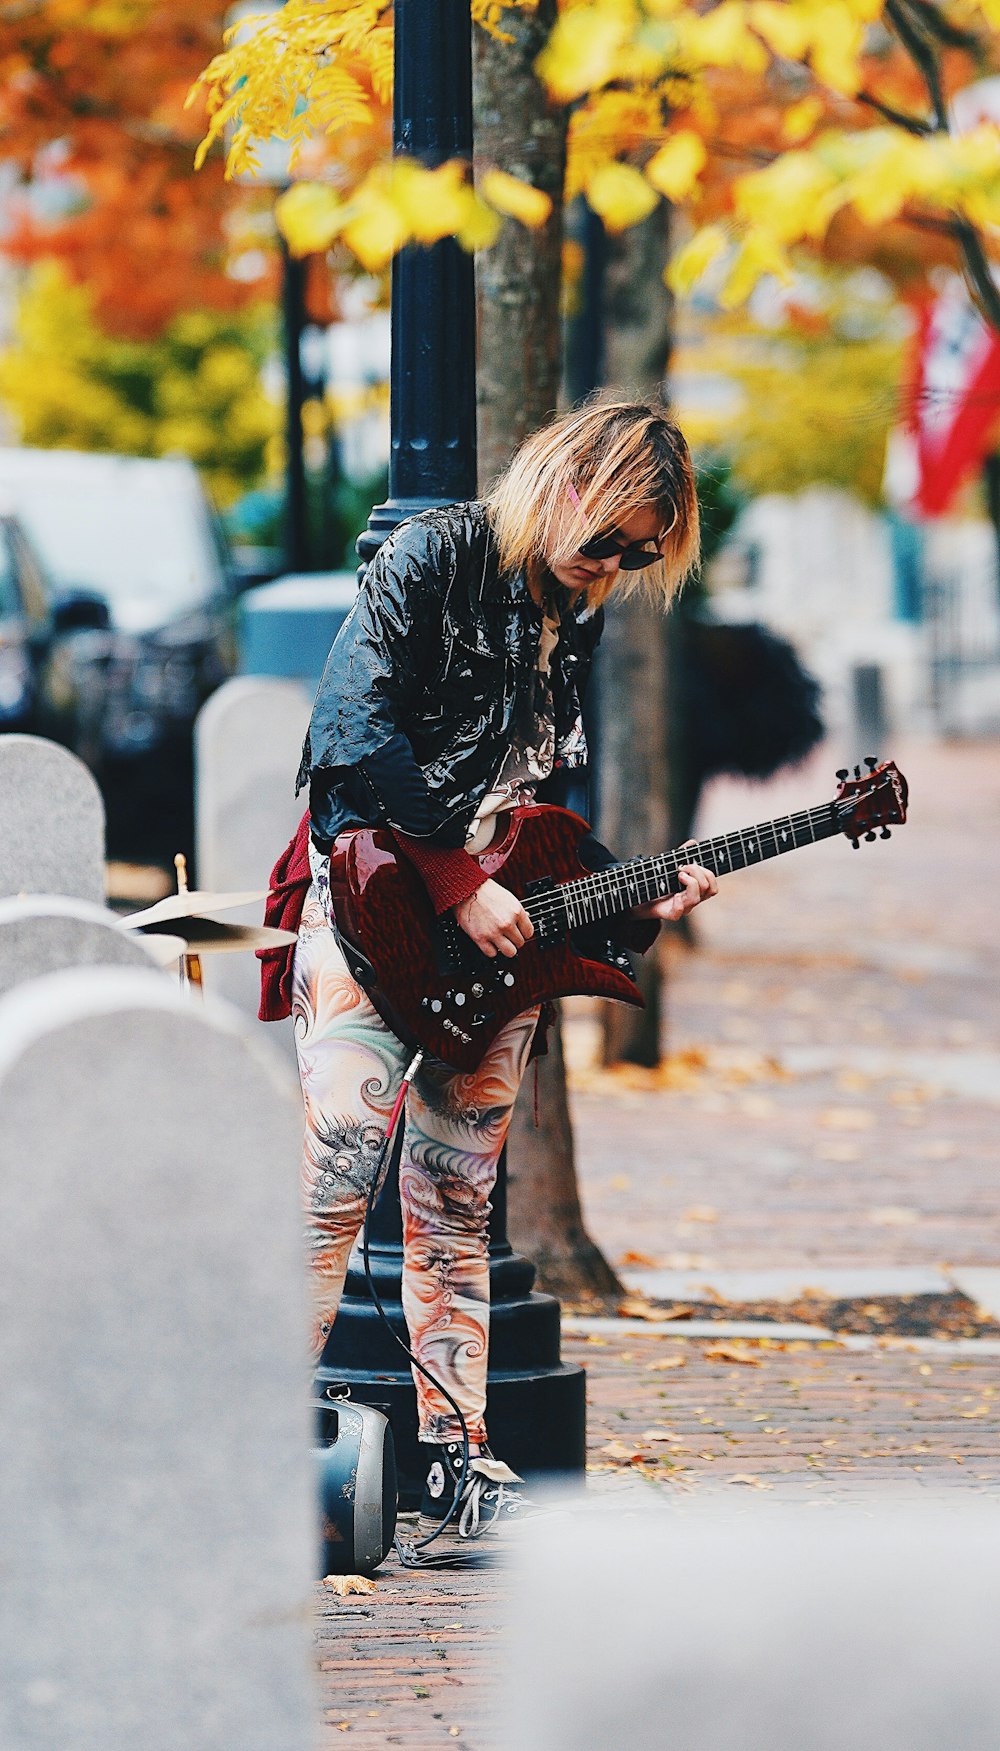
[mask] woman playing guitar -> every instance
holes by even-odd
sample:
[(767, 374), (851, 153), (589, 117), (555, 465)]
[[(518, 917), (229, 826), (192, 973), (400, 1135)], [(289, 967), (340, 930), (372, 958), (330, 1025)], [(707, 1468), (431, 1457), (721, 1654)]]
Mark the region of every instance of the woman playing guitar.
[[(395, 1036), (349, 969), (332, 923), (329, 856), (339, 835), (359, 826), (386, 828), (418, 873), (437, 915), (452, 914), (462, 932), (490, 959), (515, 958), (534, 932), (522, 902), (478, 863), (506, 811), (533, 802), (536, 787), (555, 770), (582, 766), (587, 760), (580, 706), (608, 595), (641, 589), (665, 608), (698, 556), (697, 504), (687, 444), (661, 408), (644, 404), (592, 403), (555, 420), (524, 443), (486, 500), (426, 512), (399, 525), (379, 549), (328, 659), (306, 738), (298, 785), (309, 784), (311, 877), (294, 956), (291, 998), (306, 1117), (304, 1176), (312, 1259), (318, 1357), (333, 1323), (392, 1110), (412, 1048)], [(400, 1171), (404, 1234), (403, 1302), (413, 1353), (448, 1389), (464, 1413), (472, 1448), (461, 1499), (445, 1535), (460, 1545), (499, 1533), (520, 1510), (520, 1479), (487, 1449), (485, 1420), (489, 1312), (488, 1203), (515, 1096), (539, 1029), (537, 1005), (506, 1022), (474, 1072), (460, 1074), (433, 1058), (425, 1062), (409, 1093)], [(462, 1429), (446, 1399), (415, 1371), (421, 1441), (428, 1447), (421, 1533), (444, 1520), (463, 1474)], [(702, 867), (688, 866), (679, 893), (636, 910), (618, 929), (623, 945), (647, 948), (661, 919), (676, 919), (718, 890), (715, 876)], [(580, 849), (595, 871), (614, 861), (592, 838)]]

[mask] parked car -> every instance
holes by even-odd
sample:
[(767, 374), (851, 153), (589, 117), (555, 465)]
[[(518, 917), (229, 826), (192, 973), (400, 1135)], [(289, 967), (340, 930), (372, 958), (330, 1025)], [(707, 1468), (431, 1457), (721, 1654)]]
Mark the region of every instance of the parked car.
[(192, 725), (199, 706), (233, 667), (233, 582), (225, 545), (193, 466), (188, 461), (25, 449), (0, 449), (0, 499), (10, 502), (39, 555), (48, 583), (53, 636), (41, 677), (37, 713), (39, 727), (77, 752), (93, 770), (106, 797), (109, 854), (139, 861), (165, 861), (192, 842)]
[(49, 597), (42, 568), (14, 512), (0, 502), (0, 732), (37, 730), (41, 681), (52, 638), (52, 618)]

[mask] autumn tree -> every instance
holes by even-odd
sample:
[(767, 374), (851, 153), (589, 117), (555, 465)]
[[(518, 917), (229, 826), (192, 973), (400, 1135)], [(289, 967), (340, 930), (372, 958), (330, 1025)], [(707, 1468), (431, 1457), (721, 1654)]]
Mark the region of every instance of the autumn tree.
[(274, 288), (273, 265), (261, 248), (259, 199), (228, 184), (221, 160), (211, 162), (200, 177), (193, 172), (193, 155), (206, 120), (197, 104), (185, 108), (192, 82), (220, 42), (227, 7), (220, 0), (14, 0), (0, 9), (0, 159), (13, 169), (20, 185), (8, 201), (2, 251), (17, 261), (57, 258), (74, 281), (92, 288), (94, 318), (110, 333), (137, 338), (154, 337), (179, 310), (235, 311)]
[(92, 289), (70, 283), (60, 265), (50, 261), (35, 268), (19, 299), (13, 344), (0, 356), (0, 394), (17, 427), (20, 441), (45, 448), (69, 448), (146, 456), (187, 455), (197, 464), (217, 506), (222, 510), (262, 478), (281, 424), (281, 409), (261, 389), (261, 364), (273, 345), (272, 325), (265, 312), (223, 314), (209, 310), (180, 312), (152, 339), (108, 335), (95, 321)]

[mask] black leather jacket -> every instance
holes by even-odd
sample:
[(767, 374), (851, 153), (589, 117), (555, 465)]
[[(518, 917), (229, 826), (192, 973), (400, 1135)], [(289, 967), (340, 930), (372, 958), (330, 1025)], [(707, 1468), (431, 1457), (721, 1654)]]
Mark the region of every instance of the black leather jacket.
[[(309, 782), (313, 837), (324, 848), (347, 826), (384, 824), (442, 847), (461, 847), (479, 802), (494, 782), (508, 749), (523, 691), (533, 685), (542, 614), (528, 591), (524, 573), (501, 570), (496, 543), (483, 504), (471, 502), (426, 512), (399, 525), (377, 553), (328, 658), (307, 733), (296, 789)], [(552, 664), (557, 769), (583, 766), (588, 758), (579, 705), (603, 622), (603, 611), (589, 609), (581, 597), (559, 590), (560, 634)]]

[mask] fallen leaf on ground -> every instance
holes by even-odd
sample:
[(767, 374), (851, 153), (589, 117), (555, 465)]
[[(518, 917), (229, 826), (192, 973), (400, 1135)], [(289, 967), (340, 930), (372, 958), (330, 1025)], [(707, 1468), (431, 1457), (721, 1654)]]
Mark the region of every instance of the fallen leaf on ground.
[(849, 1141), (832, 1140), (819, 1143), (816, 1152), (816, 1157), (820, 1160), (836, 1163), (852, 1163), (861, 1159), (861, 1151), (859, 1145)]
[(619, 1265), (623, 1267), (630, 1266), (637, 1266), (651, 1268), (658, 1268), (660, 1264), (659, 1260), (651, 1255), (634, 1249), (629, 1249), (622, 1254), (618, 1261)]
[(356, 1594), (370, 1594), (378, 1591), (375, 1581), (359, 1575), (327, 1575), (322, 1584), (340, 1597)]
[(602, 1446), (598, 1452), (615, 1459), (632, 1461), (641, 1458), (641, 1454), (633, 1447), (628, 1446), (617, 1440), (611, 1440)]
[(984, 1417), (990, 1415), (992, 1407), (987, 1404), (982, 1404), (972, 1410), (959, 1413), (963, 1418), (968, 1419)]
[(667, 1317), (679, 1317), (676, 1313), (668, 1315), (656, 1307), (644, 1296), (637, 1294), (630, 1294), (625, 1296), (616, 1311), (616, 1316), (622, 1318), (631, 1318), (655, 1322)]
[(773, 1485), (754, 1474), (734, 1474), (728, 1481), (732, 1484), (744, 1485), (760, 1489), (771, 1489)]
[(761, 1358), (744, 1346), (725, 1344), (716, 1344), (707, 1348), (704, 1352), (705, 1359), (724, 1362), (732, 1362), (752, 1366), (761, 1366)]
[(718, 1212), (715, 1207), (704, 1204), (700, 1204), (691, 1207), (684, 1211), (681, 1219), (690, 1222), (715, 1223), (718, 1219)]
[(640, 1439), (651, 1443), (672, 1441), (679, 1438), (669, 1429), (653, 1427), (642, 1432)]
[(686, 1357), (679, 1354), (646, 1364), (648, 1371), (663, 1371), (686, 1366)]
[(836, 1107), (823, 1110), (818, 1116), (818, 1123), (825, 1128), (840, 1130), (858, 1130), (867, 1129), (874, 1125), (875, 1115), (870, 1109), (858, 1107)]
[(877, 1226), (900, 1226), (912, 1224), (919, 1220), (919, 1212), (910, 1208), (898, 1206), (875, 1207), (868, 1212), (868, 1221)]

